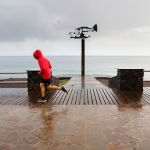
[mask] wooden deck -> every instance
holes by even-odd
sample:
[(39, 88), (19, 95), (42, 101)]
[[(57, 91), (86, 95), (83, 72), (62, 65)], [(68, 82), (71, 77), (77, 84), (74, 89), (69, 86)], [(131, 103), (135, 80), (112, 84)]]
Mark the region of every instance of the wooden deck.
[[(47, 105), (113, 105), (130, 104), (132, 103), (137, 104), (141, 104), (143, 105), (150, 104), (150, 87), (145, 87), (143, 93), (133, 92), (123, 92), (116, 89), (109, 88), (102, 83), (98, 81), (93, 77), (91, 76), (87, 76), (83, 78), (79, 76), (75, 76), (64, 86), (68, 89), (68, 94), (65, 93), (61, 91), (57, 91), (51, 95), (47, 95)], [(0, 88), (0, 105), (24, 105), (37, 104), (37, 99), (39, 99), (41, 95), (36, 95), (30, 94), (28, 93), (27, 88)]]
[[(141, 94), (137, 92), (122, 92), (115, 89), (105, 88), (86, 88), (88, 89), (72, 88), (68, 89), (69, 93), (67, 95), (61, 91), (57, 91), (51, 95), (47, 95), (48, 102), (47, 100), (47, 105), (113, 105), (130, 104), (132, 103), (146, 105), (146, 104), (150, 104), (150, 88), (146, 87), (143, 92)], [(0, 91), (0, 105), (28, 105), (38, 103), (36, 102), (39, 97), (39, 95), (32, 95), (28, 94), (27, 89), (28, 88), (1, 88)]]

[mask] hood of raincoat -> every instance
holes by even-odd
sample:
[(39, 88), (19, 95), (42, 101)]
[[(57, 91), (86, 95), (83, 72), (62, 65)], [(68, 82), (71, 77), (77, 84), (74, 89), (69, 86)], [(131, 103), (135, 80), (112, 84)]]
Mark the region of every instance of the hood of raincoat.
[(34, 58), (37, 59), (43, 58), (43, 54), (42, 54), (41, 50), (35, 50), (35, 52), (33, 54)]

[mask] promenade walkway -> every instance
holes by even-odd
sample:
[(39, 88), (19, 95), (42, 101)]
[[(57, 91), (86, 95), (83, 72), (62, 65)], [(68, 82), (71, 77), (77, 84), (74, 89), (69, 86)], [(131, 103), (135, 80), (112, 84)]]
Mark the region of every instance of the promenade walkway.
[[(65, 86), (68, 90), (68, 94), (65, 93), (61, 91), (56, 91), (56, 92), (52, 94), (47, 96), (48, 102), (47, 100), (47, 105), (114, 105), (129, 104), (133, 103), (145, 105), (143, 104), (150, 104), (150, 88), (146, 87), (144, 89), (143, 93), (133, 92), (122, 92), (116, 89), (109, 88), (91, 76), (85, 76), (84, 78), (79, 76), (75, 76), (74, 78), (73, 76)], [(28, 94), (27, 89), (28, 88), (0, 88), (0, 104), (3, 105), (28, 105), (34, 103), (36, 103), (36, 101), (39, 97), (39, 95), (34, 95)]]
[(101, 83), (91, 76), (86, 76), (84, 80), (81, 77), (77, 76), (71, 79), (65, 86), (69, 91), (68, 95), (60, 91), (55, 92), (54, 94), (48, 97), (48, 101), (46, 104), (36, 103), (39, 95), (29, 95), (26, 88), (0, 88), (0, 150), (149, 150), (150, 145), (149, 141), (150, 133), (150, 106), (145, 104), (150, 104), (150, 88), (145, 88), (142, 94), (134, 92), (128, 93), (109, 88)]

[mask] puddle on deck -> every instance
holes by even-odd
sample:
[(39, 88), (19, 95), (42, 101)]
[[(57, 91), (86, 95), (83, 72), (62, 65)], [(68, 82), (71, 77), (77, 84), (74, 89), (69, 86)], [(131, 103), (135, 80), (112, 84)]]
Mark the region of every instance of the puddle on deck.
[(0, 106), (0, 149), (15, 149), (13, 150), (20, 149), (18, 150), (26, 149), (30, 150), (34, 149), (39, 150), (53, 150), (57, 149), (62, 150), (107, 150), (105, 149), (112, 150), (148, 150), (150, 146), (149, 140), (150, 136), (150, 106), (144, 106), (136, 104), (128, 105), (110, 106), (111, 105), (103, 106), (58, 106), (36, 105), (31, 106), (33, 107), (19, 106)]

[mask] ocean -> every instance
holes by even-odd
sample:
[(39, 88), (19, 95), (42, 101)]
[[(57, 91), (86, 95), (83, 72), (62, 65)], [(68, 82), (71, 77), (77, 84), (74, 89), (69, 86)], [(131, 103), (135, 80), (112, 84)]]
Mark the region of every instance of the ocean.
[[(85, 71), (86, 75), (90, 75), (109, 76), (115, 76), (117, 73), (117, 68), (141, 68), (146, 70), (150, 70), (150, 56), (86, 56), (85, 61)], [(39, 70), (39, 67), (37, 62), (33, 57), (29, 56), (0, 56), (0, 73), (19, 72), (25, 72), (28, 70)], [(80, 75), (81, 71), (81, 57), (79, 56), (47, 56), (47, 57), (51, 62), (53, 66), (53, 75), (57, 76), (70, 75)], [(6, 75), (0, 74), (0, 79), (6, 78), (10, 78), (27, 77), (26, 74), (16, 75)], [(144, 80), (150, 80), (150, 72), (146, 72), (148, 73), (144, 73)]]

